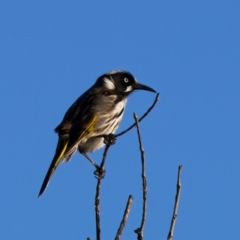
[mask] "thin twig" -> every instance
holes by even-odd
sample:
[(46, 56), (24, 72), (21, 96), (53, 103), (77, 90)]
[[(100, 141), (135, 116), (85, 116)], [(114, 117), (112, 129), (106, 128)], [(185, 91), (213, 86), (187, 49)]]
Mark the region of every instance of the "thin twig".
[[(100, 137), (104, 138), (106, 142), (106, 146), (103, 154), (103, 158), (101, 163), (99, 167), (98, 166), (90, 157), (83, 155), (98, 169), (94, 172), (98, 180), (97, 182), (95, 200), (95, 209), (96, 229), (96, 234), (97, 240), (100, 240), (100, 235), (101, 231), (100, 224), (100, 194), (101, 180), (104, 176), (105, 173), (104, 166), (109, 148), (111, 145), (115, 143), (115, 139), (129, 131), (139, 123), (136, 122), (133, 124), (128, 128), (120, 133), (116, 135), (111, 134), (109, 135), (101, 135), (95, 136), (96, 138)], [(156, 104), (159, 98), (159, 94), (158, 92), (153, 103), (143, 116), (137, 120), (139, 122), (145, 118), (154, 107)], [(143, 195), (145, 196), (142, 198), (146, 198), (146, 183), (145, 171), (144, 169), (142, 174), (143, 180), (143, 191), (145, 192)], [(144, 201), (144, 207), (145, 211), (143, 214), (143, 218), (142, 223), (140, 228), (142, 233), (143, 229), (145, 220), (146, 210), (146, 199)], [(142, 148), (141, 155), (145, 154)], [(142, 159), (142, 163), (144, 167), (144, 162)]]
[[(154, 107), (159, 99), (159, 94), (158, 92), (153, 103), (150, 107), (138, 120), (138, 122), (141, 122), (149, 113)], [(137, 123), (135, 123), (137, 122), (133, 123), (130, 127), (123, 131), (118, 134), (115, 135), (115, 137), (118, 137), (126, 133), (132, 129), (132, 128), (136, 126)]]
[(167, 240), (171, 240), (173, 239), (173, 235), (176, 222), (178, 210), (180, 196), (181, 188), (181, 179), (180, 181), (181, 175), (182, 165), (179, 165), (178, 170), (177, 184), (175, 200), (174, 209), (172, 218), (171, 222), (170, 229), (167, 239)]
[(100, 219), (100, 192), (101, 182), (101, 178), (99, 178), (97, 182), (96, 192), (95, 199), (95, 211), (96, 227), (96, 239), (98, 240), (102, 239), (99, 237), (101, 236), (100, 232), (101, 234)]
[(97, 177), (98, 181), (97, 182), (96, 190), (95, 201), (95, 210), (96, 228), (96, 239), (99, 240), (101, 239), (101, 234), (100, 217), (100, 196), (101, 180), (103, 179), (105, 171), (104, 169), (104, 165), (106, 160), (107, 153), (111, 145), (107, 144), (104, 151), (102, 161), (98, 170), (95, 171), (95, 173), (98, 172)]
[(121, 222), (115, 238), (115, 240), (120, 240), (120, 238), (121, 236), (126, 223), (130, 212), (131, 204), (132, 206), (133, 197), (131, 194), (128, 199), (128, 200), (125, 210), (122, 221)]
[(140, 227), (134, 231), (138, 236), (138, 240), (142, 240), (143, 239), (143, 235), (144, 227), (146, 219), (147, 203), (147, 182), (145, 168), (145, 158), (144, 151), (141, 138), (139, 126), (139, 121), (137, 117), (136, 113), (134, 113), (134, 117), (137, 128), (138, 139), (139, 143), (139, 147), (141, 154), (142, 172), (142, 179), (143, 197), (143, 203), (142, 218)]
[(105, 164), (108, 151), (111, 145), (107, 144), (104, 151), (103, 156), (103, 157), (102, 161), (100, 165), (100, 169), (103, 168)]

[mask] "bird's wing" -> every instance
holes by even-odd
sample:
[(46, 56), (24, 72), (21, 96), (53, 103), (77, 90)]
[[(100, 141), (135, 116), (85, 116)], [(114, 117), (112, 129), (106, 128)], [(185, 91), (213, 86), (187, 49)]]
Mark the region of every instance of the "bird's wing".
[[(93, 93), (92, 95), (90, 90), (86, 92), (76, 100), (74, 104), (69, 108), (64, 117), (62, 122), (56, 127), (55, 131), (59, 133), (59, 138), (55, 154), (52, 161), (44, 180), (42, 185), (38, 196), (41, 196), (46, 188), (51, 177), (59, 164), (63, 158), (70, 157), (74, 151), (70, 151), (79, 141), (82, 138), (93, 131), (97, 118), (98, 117), (90, 112), (89, 106), (91, 106)], [(69, 151), (70, 155), (66, 155)]]
[(96, 113), (92, 107), (95, 103), (100, 89), (96, 88), (91, 88), (78, 98), (67, 111), (62, 121), (55, 129), (59, 136), (59, 138), (68, 138), (69, 142), (66, 151), (67, 152), (73, 147), (84, 137), (88, 134), (94, 131), (94, 127), (98, 117)]

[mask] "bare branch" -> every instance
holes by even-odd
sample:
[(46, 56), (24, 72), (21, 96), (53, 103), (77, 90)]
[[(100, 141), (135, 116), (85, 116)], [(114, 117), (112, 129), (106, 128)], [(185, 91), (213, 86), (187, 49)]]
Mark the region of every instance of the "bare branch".
[(109, 145), (107, 144), (104, 151), (103, 156), (103, 157), (102, 161), (100, 165), (100, 168), (104, 168), (105, 163), (108, 151), (111, 145)]
[[(138, 122), (141, 122), (149, 113), (154, 107), (159, 99), (159, 94), (158, 92), (153, 103), (148, 110), (144, 113), (142, 117), (139, 118)], [(118, 137), (126, 133), (132, 129), (132, 128), (136, 126), (136, 122), (134, 123), (130, 126), (130, 127), (123, 131), (118, 134), (115, 135), (115, 137)]]
[(97, 183), (95, 199), (95, 211), (96, 227), (96, 239), (99, 240), (100, 240), (100, 235), (101, 231), (100, 224), (100, 192), (101, 182), (101, 178), (99, 178)]
[(96, 190), (95, 201), (95, 210), (96, 228), (96, 239), (99, 240), (101, 239), (101, 235), (100, 218), (100, 195), (101, 181), (103, 178), (105, 174), (104, 166), (106, 159), (108, 151), (111, 145), (107, 144), (104, 151), (102, 161), (100, 165), (94, 173), (97, 177), (98, 181), (97, 182)]
[[(94, 165), (96, 169), (94, 173), (97, 179), (98, 179), (96, 188), (95, 201), (95, 210), (96, 228), (96, 232), (97, 240), (100, 240), (100, 235), (101, 231), (100, 224), (100, 197), (101, 179), (104, 177), (105, 173), (104, 166), (109, 148), (109, 147), (115, 143), (116, 138), (124, 134), (129, 131), (134, 127), (137, 125), (138, 129), (139, 138), (140, 140), (138, 141), (141, 141), (138, 123), (139, 122), (145, 118), (154, 107), (156, 104), (159, 98), (159, 94), (158, 92), (153, 103), (149, 109), (145, 112), (141, 118), (137, 119), (137, 117), (136, 116), (135, 123), (133, 124), (128, 128), (124, 131), (116, 135), (112, 134), (106, 135), (101, 135), (95, 136), (95, 138), (102, 137), (104, 138), (104, 142), (106, 145), (103, 155), (103, 158), (101, 163), (99, 167), (88, 155), (83, 153), (84, 156)], [(146, 181), (144, 165), (145, 165), (144, 160), (144, 153), (141, 142), (140, 145), (140, 149), (142, 157), (142, 164), (143, 168), (142, 172), (143, 184), (143, 197), (144, 201), (143, 208), (143, 217), (140, 229), (141, 235), (143, 230), (145, 221), (146, 213)]]
[(175, 200), (174, 209), (172, 218), (171, 222), (170, 229), (167, 239), (167, 240), (171, 240), (173, 239), (173, 235), (176, 222), (178, 210), (179, 201), (180, 197), (181, 187), (181, 183), (180, 179), (181, 175), (182, 165), (179, 165), (178, 169), (177, 186)]
[(142, 179), (143, 197), (143, 203), (142, 218), (140, 227), (134, 231), (138, 236), (138, 240), (142, 240), (143, 239), (143, 235), (144, 227), (146, 219), (147, 203), (147, 182), (145, 170), (145, 158), (144, 151), (141, 138), (139, 126), (139, 121), (136, 114), (134, 112), (134, 117), (137, 128), (138, 138), (139, 143), (139, 147), (141, 154), (142, 172)]
[(120, 240), (120, 238), (121, 236), (126, 223), (130, 212), (131, 204), (132, 206), (133, 197), (131, 194), (128, 199), (128, 200), (125, 210), (122, 221), (121, 222), (119, 228), (117, 232), (117, 234), (115, 238), (115, 240)]

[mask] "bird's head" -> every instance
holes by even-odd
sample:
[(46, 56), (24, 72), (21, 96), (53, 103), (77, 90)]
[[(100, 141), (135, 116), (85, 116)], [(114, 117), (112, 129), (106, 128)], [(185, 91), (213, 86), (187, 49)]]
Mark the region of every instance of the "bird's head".
[(144, 90), (153, 92), (157, 92), (155, 90), (145, 85), (139, 83), (134, 76), (130, 73), (126, 71), (122, 70), (114, 70), (103, 75), (97, 80), (107, 91), (120, 93), (128, 95), (129, 94), (135, 90)]

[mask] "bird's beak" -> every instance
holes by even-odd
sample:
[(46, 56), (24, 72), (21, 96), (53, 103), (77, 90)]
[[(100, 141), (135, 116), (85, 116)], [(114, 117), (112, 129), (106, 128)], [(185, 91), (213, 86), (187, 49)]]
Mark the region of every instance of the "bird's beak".
[(157, 92), (153, 89), (145, 85), (141, 84), (137, 82), (134, 86), (134, 91), (135, 89), (138, 90), (136, 89), (140, 90), (144, 90), (152, 92), (156, 92), (155, 93)]

